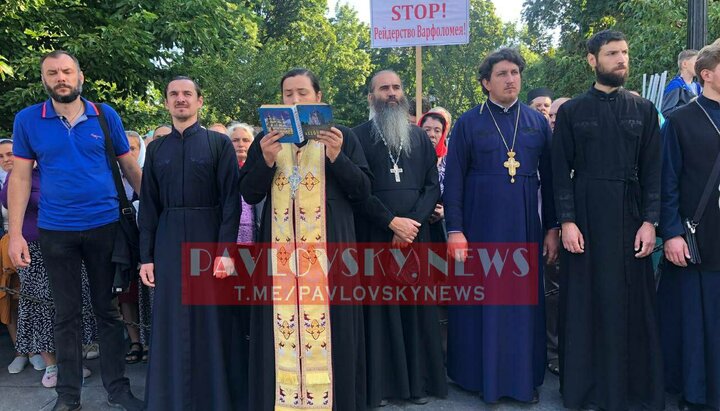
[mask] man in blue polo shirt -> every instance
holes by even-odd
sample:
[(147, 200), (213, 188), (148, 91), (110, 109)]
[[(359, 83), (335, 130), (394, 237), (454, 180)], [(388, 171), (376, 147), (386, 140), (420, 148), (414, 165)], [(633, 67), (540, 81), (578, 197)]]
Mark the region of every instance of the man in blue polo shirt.
[[(112, 286), (114, 269), (111, 258), (119, 216), (118, 196), (106, 156), (103, 132), (99, 123), (97, 106), (80, 97), (84, 78), (77, 59), (66, 51), (56, 50), (43, 57), (41, 63), (42, 82), (51, 99), (22, 110), (16, 116), (13, 128), (15, 164), (9, 183), (9, 255), (17, 267), (27, 267), (30, 261), (27, 243), (22, 235), (23, 218), (30, 194), (32, 169), (36, 161), (40, 171), (41, 191), (38, 222), (40, 247), (49, 278), (56, 311), (54, 331), (58, 365), (57, 400), (53, 411), (79, 410), (82, 379), (81, 313), (82, 309), (81, 264), (85, 263), (90, 284), (92, 304), (97, 321), (100, 345), (102, 349), (101, 370), (103, 384), (108, 393), (108, 405), (127, 410), (141, 410), (144, 404), (132, 395), (128, 379), (124, 375), (124, 329), (117, 307), (113, 302)], [(129, 147), (120, 118), (114, 110), (104, 104), (103, 109), (121, 170), (136, 192), (140, 190), (141, 171), (129, 152)]]

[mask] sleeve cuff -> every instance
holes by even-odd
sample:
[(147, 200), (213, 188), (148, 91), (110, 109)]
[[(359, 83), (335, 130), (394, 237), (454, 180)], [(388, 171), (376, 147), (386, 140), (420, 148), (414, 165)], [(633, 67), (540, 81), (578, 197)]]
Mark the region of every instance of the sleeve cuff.
[(13, 154), (13, 158), (20, 159), (28, 161), (36, 161), (36, 159), (28, 157), (24, 157), (16, 154)]

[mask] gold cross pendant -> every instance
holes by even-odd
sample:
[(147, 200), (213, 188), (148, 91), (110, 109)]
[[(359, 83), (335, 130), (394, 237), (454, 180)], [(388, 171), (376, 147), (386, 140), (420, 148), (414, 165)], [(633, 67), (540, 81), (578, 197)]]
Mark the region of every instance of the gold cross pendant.
[(516, 182), (514, 177), (517, 173), (517, 169), (520, 167), (521, 163), (515, 160), (516, 153), (512, 150), (507, 153), (508, 155), (508, 160), (503, 163), (504, 167), (508, 169), (508, 172), (511, 178), (511, 183)]

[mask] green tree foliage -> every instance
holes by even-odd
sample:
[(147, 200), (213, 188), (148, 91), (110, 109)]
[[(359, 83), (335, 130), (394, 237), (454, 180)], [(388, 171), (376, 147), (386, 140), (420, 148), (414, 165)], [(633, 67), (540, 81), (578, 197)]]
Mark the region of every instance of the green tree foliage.
[(0, 31), (4, 41), (0, 43), (0, 93), (4, 98), (0, 103), (0, 130), (10, 131), (15, 113), (24, 107), (46, 98), (40, 79), (39, 60), (44, 53), (56, 48), (67, 49), (79, 58), (86, 78), (84, 96), (93, 100), (109, 102), (117, 107), (127, 127), (143, 131), (153, 128), (158, 122), (168, 122), (162, 103), (162, 90), (167, 80), (176, 75), (189, 75), (197, 79), (205, 91), (204, 122), (237, 120), (255, 123), (259, 104), (279, 102), (280, 97), (278, 81), (286, 70), (298, 66), (309, 67), (321, 77), (327, 102), (336, 103), (337, 120), (351, 124), (364, 116), (357, 108), (356, 98), (364, 99), (362, 87), (370, 71), (370, 55), (366, 47), (369, 36), (367, 27), (358, 21), (356, 13), (347, 7), (340, 7), (334, 18), (326, 18), (326, 0), (281, 1), (277, 0), (114, 0), (17, 0), (0, 4)]
[(471, 0), (470, 19), (470, 44), (458, 46), (449, 46), (427, 47), (424, 57), (424, 84), (426, 92), (437, 98), (437, 104), (447, 108), (455, 118), (485, 99), (480, 84), (477, 80), (477, 72), (480, 63), (487, 54), (503, 45), (508, 45), (507, 41), (506, 30), (501, 21), (495, 14), (495, 8), (491, 0)]
[[(595, 1), (575, 0), (566, 1), (554, 0), (525, 0), (523, 16), (530, 32), (540, 39), (547, 38), (556, 28), (560, 31), (558, 48), (549, 46), (543, 50), (540, 62), (531, 66), (526, 73), (525, 83), (540, 84), (553, 88), (556, 95), (574, 96), (588, 88), (594, 76), (587, 63), (585, 43), (588, 38), (599, 31), (610, 27), (625, 32), (630, 48), (630, 77), (625, 87), (631, 89), (641, 90), (643, 74), (661, 73), (666, 70), (670, 79), (677, 71), (677, 54), (685, 48), (687, 35), (687, 0), (599, 0)], [(708, 20), (709, 42), (720, 36), (720, 1), (709, 0)]]

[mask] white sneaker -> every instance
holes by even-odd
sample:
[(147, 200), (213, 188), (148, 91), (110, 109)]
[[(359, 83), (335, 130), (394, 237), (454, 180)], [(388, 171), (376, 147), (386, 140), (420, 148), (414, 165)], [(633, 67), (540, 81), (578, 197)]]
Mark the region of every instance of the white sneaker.
[(52, 365), (45, 368), (45, 373), (42, 379), (42, 385), (47, 388), (52, 388), (56, 386), (57, 382), (57, 365)]
[(11, 374), (16, 374), (21, 372), (27, 366), (28, 362), (28, 358), (25, 356), (16, 356), (12, 362), (8, 365), (8, 372)]
[(83, 357), (86, 359), (90, 360), (95, 359), (99, 357), (99, 345), (96, 343), (92, 343), (94, 344), (83, 345)]
[(92, 374), (91, 370), (88, 368), (84, 366), (83, 367), (83, 378), (87, 378), (91, 376)]
[(38, 371), (46, 370), (46, 365), (44, 360), (42, 356), (38, 354), (35, 354), (29, 358), (29, 362), (33, 365), (34, 369)]

